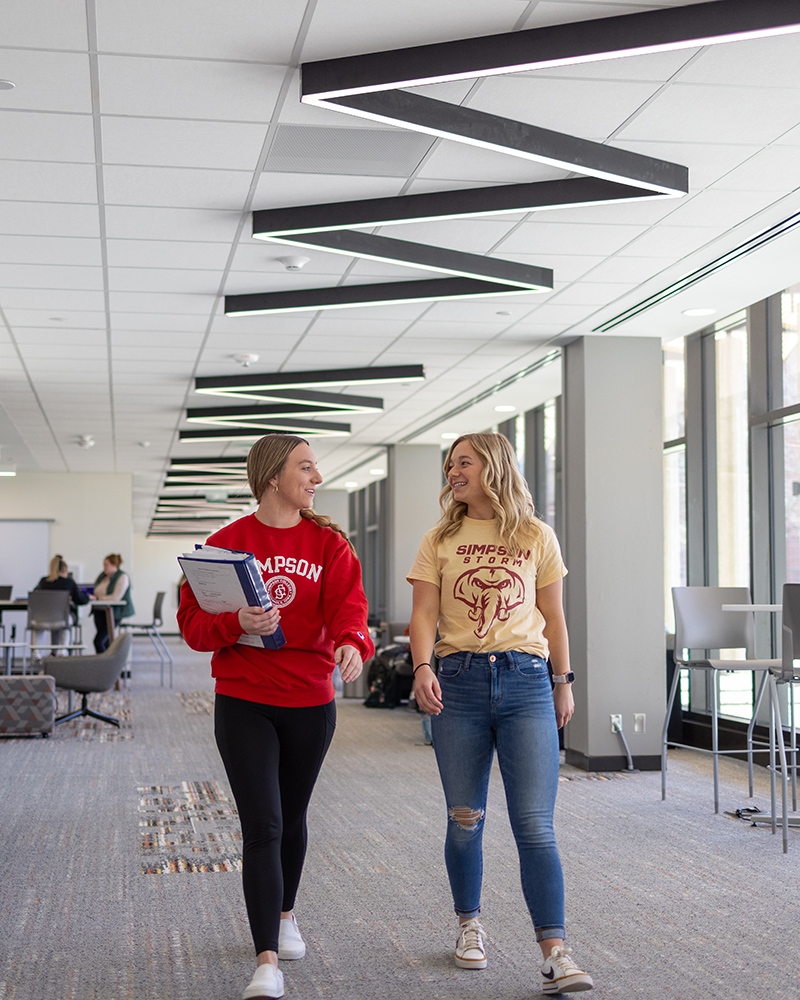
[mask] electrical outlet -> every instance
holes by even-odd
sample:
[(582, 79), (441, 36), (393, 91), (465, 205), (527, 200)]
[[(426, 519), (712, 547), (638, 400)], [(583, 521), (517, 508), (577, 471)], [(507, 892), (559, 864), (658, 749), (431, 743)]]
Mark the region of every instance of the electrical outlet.
[(622, 714), (611, 714), (610, 719), (611, 729), (612, 733), (619, 732), (622, 728)]
[(634, 713), (634, 733), (645, 733), (646, 729), (646, 713)]

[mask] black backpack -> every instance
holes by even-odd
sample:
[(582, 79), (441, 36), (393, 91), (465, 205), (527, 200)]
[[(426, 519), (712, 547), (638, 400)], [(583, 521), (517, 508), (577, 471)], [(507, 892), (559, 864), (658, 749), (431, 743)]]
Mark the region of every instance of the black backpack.
[(386, 708), (392, 709), (409, 699), (413, 684), (413, 664), (409, 647), (397, 645), (378, 650), (370, 662), (367, 677), (369, 693), (364, 703), (365, 707)]

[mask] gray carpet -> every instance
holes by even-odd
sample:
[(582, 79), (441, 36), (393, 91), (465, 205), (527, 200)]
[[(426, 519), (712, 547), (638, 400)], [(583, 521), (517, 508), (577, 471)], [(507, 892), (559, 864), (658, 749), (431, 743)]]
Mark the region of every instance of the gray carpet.
[[(175, 690), (159, 687), (158, 662), (137, 639), (130, 694), (116, 697), (126, 715), (124, 738), (106, 740), (96, 729), (43, 741), (0, 741), (2, 763), (0, 1000), (237, 1000), (253, 969), (252, 947), (241, 897), (238, 826), (213, 740), (208, 659), (171, 640), (176, 657)], [(769, 831), (713, 813), (707, 760), (688, 751), (671, 754), (669, 799), (660, 802), (660, 776), (656, 773), (594, 777), (563, 767), (557, 810), (558, 835), (566, 874), (569, 940), (580, 963), (595, 976), (597, 997), (654, 998), (784, 998), (800, 996), (800, 946), (797, 935), (800, 834), (792, 830), (789, 856)], [(283, 964), (287, 999), (336, 997), (390, 1000), (520, 1000), (538, 995), (538, 954), (519, 888), (517, 863), (497, 773), (493, 778), (485, 839), (485, 882), (482, 919), (487, 929), (489, 968), (484, 972), (462, 972), (452, 966), (455, 925), (442, 858), (444, 811), (431, 748), (423, 745), (418, 717), (404, 710), (381, 711), (343, 702), (337, 734), (312, 804), (310, 849), (296, 914), (309, 948), (304, 961)], [(743, 765), (723, 762), (722, 808), (748, 805)], [(762, 771), (754, 804), (768, 808), (768, 784)]]

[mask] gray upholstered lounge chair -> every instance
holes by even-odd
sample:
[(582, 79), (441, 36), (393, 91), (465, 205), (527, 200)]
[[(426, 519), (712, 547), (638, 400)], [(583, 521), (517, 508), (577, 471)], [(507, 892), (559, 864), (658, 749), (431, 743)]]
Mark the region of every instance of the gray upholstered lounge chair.
[(88, 716), (119, 727), (120, 723), (118, 719), (95, 712), (88, 708), (88, 693), (107, 691), (112, 687), (125, 667), (131, 643), (131, 636), (127, 632), (117, 636), (103, 653), (94, 655), (76, 656), (65, 658), (47, 658), (47, 672), (54, 677), (57, 687), (82, 694), (82, 708), (55, 719), (55, 725), (83, 716)]

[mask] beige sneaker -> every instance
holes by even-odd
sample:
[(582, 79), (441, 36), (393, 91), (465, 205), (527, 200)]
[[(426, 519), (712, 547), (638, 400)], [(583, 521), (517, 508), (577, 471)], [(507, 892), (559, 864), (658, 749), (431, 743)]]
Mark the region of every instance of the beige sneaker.
[(471, 918), (460, 925), (460, 931), (455, 950), (455, 963), (457, 967), (468, 969), (485, 969), (487, 965), (483, 936), (484, 932), (482, 927), (477, 918)]
[(544, 962), (541, 968), (542, 982), (542, 993), (547, 994), (553, 994), (584, 991), (592, 989), (594, 984), (592, 978), (578, 967), (569, 955), (569, 949), (562, 946), (557, 946), (552, 949), (549, 957)]

